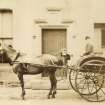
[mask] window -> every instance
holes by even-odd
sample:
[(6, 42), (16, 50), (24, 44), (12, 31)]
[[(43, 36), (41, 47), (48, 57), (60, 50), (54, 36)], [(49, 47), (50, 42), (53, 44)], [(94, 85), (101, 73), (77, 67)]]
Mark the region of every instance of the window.
[[(13, 24), (13, 18), (12, 20), (13, 17), (12, 10), (8, 9), (0, 9), (0, 41), (1, 45), (3, 43), (10, 45), (8, 44), (12, 45), (12, 41), (13, 37), (12, 39), (13, 32), (12, 34)], [(1, 54), (0, 57), (0, 63), (3, 62), (1, 63), (6, 62), (6, 58), (4, 58)]]
[[(101, 48), (105, 48), (105, 23), (96, 23), (94, 24), (95, 34), (96, 38), (95, 39), (97, 43), (96, 42), (97, 47), (101, 46), (99, 47)], [(97, 45), (97, 44), (98, 44), (99, 45)]]

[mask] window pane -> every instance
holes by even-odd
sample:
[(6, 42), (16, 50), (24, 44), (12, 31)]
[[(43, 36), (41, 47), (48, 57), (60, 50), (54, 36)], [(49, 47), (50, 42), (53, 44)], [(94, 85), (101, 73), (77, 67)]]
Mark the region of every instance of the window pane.
[(0, 37), (2, 37), (2, 15), (0, 11)]
[(102, 47), (105, 47), (105, 30), (101, 30), (102, 34)]
[(10, 12), (4, 12), (2, 17), (3, 19), (2, 18), (3, 21), (2, 28), (3, 34), (2, 32), (4, 38), (5, 37), (12, 37), (12, 13)]

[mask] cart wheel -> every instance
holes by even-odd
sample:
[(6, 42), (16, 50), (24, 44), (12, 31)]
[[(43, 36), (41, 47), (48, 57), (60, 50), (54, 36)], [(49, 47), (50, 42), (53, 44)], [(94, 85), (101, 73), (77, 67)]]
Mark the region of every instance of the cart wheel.
[(75, 84), (75, 79), (77, 71), (76, 69), (70, 69), (69, 77), (69, 81), (71, 86), (73, 90), (77, 92)]
[(97, 102), (104, 101), (105, 99), (104, 84), (104, 76), (105, 62), (100, 60), (92, 60), (88, 61), (84, 63), (80, 66), (80, 68), (77, 72), (75, 78), (75, 84), (77, 92), (81, 95), (80, 96), (89, 101), (93, 102)]

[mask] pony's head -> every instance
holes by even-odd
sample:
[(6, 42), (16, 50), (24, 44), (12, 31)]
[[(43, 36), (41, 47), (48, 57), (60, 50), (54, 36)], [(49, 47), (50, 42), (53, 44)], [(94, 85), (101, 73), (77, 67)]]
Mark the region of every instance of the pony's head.
[(20, 54), (20, 53), (15, 50), (12, 46), (4, 44), (1, 50), (3, 56), (4, 56), (6, 60), (9, 64), (13, 64), (14, 61), (16, 61)]

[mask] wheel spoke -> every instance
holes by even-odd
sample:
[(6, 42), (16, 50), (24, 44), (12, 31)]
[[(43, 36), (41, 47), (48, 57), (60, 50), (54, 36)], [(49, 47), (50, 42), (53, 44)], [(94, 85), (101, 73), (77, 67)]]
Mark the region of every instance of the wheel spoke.
[(99, 98), (97, 90), (97, 86), (95, 84), (96, 93), (97, 100), (98, 102)]
[(90, 95), (91, 93), (89, 88), (90, 84), (89, 86), (89, 81), (87, 79), (87, 85), (89, 93)]
[(92, 88), (90, 92), (92, 93), (93, 90), (95, 86), (94, 87), (94, 82)]
[(100, 91), (101, 90), (104, 95), (105, 95), (105, 93), (102, 89), (101, 87)]
[(81, 87), (81, 92), (82, 94), (84, 89), (86, 84), (86, 79), (85, 82), (82, 88)]

